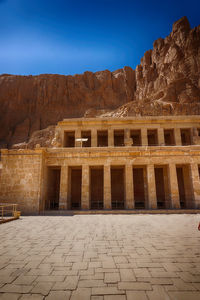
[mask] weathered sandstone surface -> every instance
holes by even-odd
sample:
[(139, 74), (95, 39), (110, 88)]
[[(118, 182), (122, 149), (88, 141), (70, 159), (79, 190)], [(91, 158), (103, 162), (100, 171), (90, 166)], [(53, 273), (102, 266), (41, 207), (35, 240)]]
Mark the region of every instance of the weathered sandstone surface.
[(0, 75), (0, 137), (1, 145), (9, 146), (12, 144), (26, 141), (34, 131), (46, 128), (47, 126), (56, 124), (58, 121), (68, 117), (82, 117), (87, 109), (102, 109), (106, 108), (111, 109), (117, 108), (121, 105), (130, 101), (134, 98), (135, 86), (135, 73), (129, 66), (115, 72), (111, 72), (107, 70), (94, 73), (90, 72), (86, 72), (82, 75), (69, 76), (44, 74), (37, 76), (24, 76)]
[(108, 116), (121, 117), (135, 115), (177, 115), (200, 114), (200, 26), (191, 30), (187, 17), (183, 18), (174, 23), (171, 34), (164, 39), (160, 38), (154, 42), (153, 49), (146, 52), (141, 60), (141, 64), (134, 70), (128, 67), (112, 72), (107, 70), (94, 73), (86, 72), (81, 75), (70, 76), (45, 74), (36, 76), (17, 76), (4, 74), (0, 76), (0, 147), (9, 147), (14, 144), (26, 142), (32, 137), (32, 146), (37, 143), (37, 136), (48, 136), (47, 131), (37, 132), (35, 136), (31, 137), (32, 133), (55, 124), (64, 118), (82, 117)]
[(141, 64), (137, 66), (135, 73), (136, 75), (136, 88), (133, 101), (122, 106), (118, 109), (103, 115), (119, 117), (135, 115), (177, 115), (200, 114), (200, 26), (190, 30), (190, 25), (186, 17), (183, 18), (174, 23), (172, 31), (170, 35), (164, 39), (160, 38), (154, 42), (153, 49), (146, 52), (141, 60)]

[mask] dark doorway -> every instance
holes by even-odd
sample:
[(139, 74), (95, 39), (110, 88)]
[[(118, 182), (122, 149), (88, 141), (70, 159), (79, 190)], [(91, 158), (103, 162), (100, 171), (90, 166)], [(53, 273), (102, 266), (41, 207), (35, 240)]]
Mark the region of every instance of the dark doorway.
[(124, 168), (122, 167), (112, 167), (111, 170), (111, 193), (112, 209), (123, 209), (124, 207)]
[(65, 131), (64, 134), (64, 147), (75, 147), (75, 131)]
[(181, 208), (185, 208), (186, 206), (185, 188), (184, 180), (183, 169), (182, 167), (178, 167), (176, 168), (177, 174), (178, 186), (179, 192), (180, 204)]
[(157, 204), (157, 208), (160, 209), (165, 208), (165, 192), (164, 175), (164, 171), (162, 167), (158, 167), (160, 168), (155, 168), (155, 180), (156, 188)]
[(134, 190), (134, 194), (135, 208), (138, 209), (144, 209), (145, 207), (145, 192), (144, 175), (144, 169), (142, 168), (133, 168), (133, 178)]
[(107, 130), (103, 130), (101, 131), (97, 131), (97, 146), (100, 147), (107, 147), (108, 145), (108, 134)]
[(182, 144), (183, 146), (190, 145), (191, 145), (191, 130), (189, 129), (181, 129), (181, 138)]
[(175, 145), (174, 132), (174, 130), (172, 129), (165, 129), (164, 131), (164, 135), (165, 145), (167, 146), (171, 146)]
[(91, 209), (103, 209), (103, 194), (104, 190), (103, 185), (104, 187), (103, 180), (104, 180), (103, 175), (103, 167), (98, 167), (100, 168), (91, 168), (90, 171), (90, 186), (91, 190), (90, 191)]
[(156, 129), (154, 130), (147, 130), (148, 146), (157, 146), (158, 144), (157, 130)]
[(189, 165), (185, 164), (183, 165), (177, 165), (177, 169), (176, 167), (177, 173), (178, 186), (179, 192), (180, 204), (181, 208), (194, 208), (194, 193), (192, 185), (191, 174), (191, 169)]
[(82, 177), (82, 171), (81, 167), (79, 168), (71, 168), (71, 203), (71, 209), (81, 209), (81, 195)]
[(114, 146), (124, 146), (124, 130), (114, 130)]
[(87, 141), (83, 141), (82, 143), (82, 147), (91, 147), (91, 131), (82, 131), (81, 134), (81, 138), (83, 138), (87, 139)]
[(141, 146), (141, 130), (131, 130), (130, 135), (131, 139), (132, 137), (133, 142), (133, 146)]
[(56, 210), (59, 209), (59, 203), (60, 185), (60, 168), (53, 168), (49, 167), (48, 169), (47, 180), (47, 194), (46, 209)]

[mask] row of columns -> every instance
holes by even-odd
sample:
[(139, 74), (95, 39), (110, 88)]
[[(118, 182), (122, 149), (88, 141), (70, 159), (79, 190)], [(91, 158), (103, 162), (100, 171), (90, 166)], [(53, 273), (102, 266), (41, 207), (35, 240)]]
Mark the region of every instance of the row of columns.
[[(164, 128), (154, 128), (157, 130), (158, 144), (159, 145), (165, 145), (164, 134)], [(181, 137), (181, 133), (180, 128), (174, 128), (174, 131), (175, 145), (180, 146), (178, 145), (182, 145)], [(149, 129), (145, 128), (141, 128), (141, 142), (142, 146), (146, 146), (148, 145), (147, 130)], [(91, 147), (97, 147), (97, 129), (92, 129), (91, 132)], [(114, 146), (114, 129), (110, 128), (108, 128), (108, 146)], [(75, 147), (80, 147), (80, 142), (77, 142), (76, 140), (80, 138), (81, 138), (81, 128), (75, 129)], [(125, 143), (126, 145), (126, 140), (129, 140), (130, 138), (130, 129), (125, 129), (125, 133), (124, 135), (125, 139)]]
[[(168, 179), (169, 185), (170, 207), (174, 209), (180, 209), (180, 204), (179, 193), (177, 176), (176, 169), (176, 164), (170, 163), (168, 166)], [(134, 196), (133, 173), (133, 164), (125, 164), (125, 209), (134, 209)], [(157, 207), (156, 187), (155, 178), (155, 170), (153, 164), (146, 165), (147, 177), (148, 203), (148, 209), (156, 209)], [(90, 180), (90, 169), (88, 165), (82, 165), (82, 175), (81, 198), (81, 209), (89, 209), (90, 204), (90, 188), (89, 184)], [(68, 204), (68, 193), (69, 195), (68, 186), (68, 177), (69, 175), (67, 166), (62, 166), (61, 171), (60, 191), (59, 208), (62, 209), (69, 209)], [(190, 171), (192, 184), (193, 194), (193, 203), (194, 208), (200, 208), (200, 185), (198, 165), (194, 163), (190, 165)], [(104, 209), (112, 209), (111, 200), (111, 166), (108, 164), (104, 164)]]

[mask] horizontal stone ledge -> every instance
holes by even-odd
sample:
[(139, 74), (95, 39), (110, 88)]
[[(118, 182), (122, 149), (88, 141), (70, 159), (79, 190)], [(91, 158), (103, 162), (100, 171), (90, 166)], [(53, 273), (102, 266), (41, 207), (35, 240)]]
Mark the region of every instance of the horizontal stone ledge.
[(199, 115), (190, 115), (186, 116), (180, 115), (176, 115), (178, 116), (135, 116), (119, 118), (112, 117), (92, 118), (78, 118), (62, 119), (64, 120), (58, 122), (58, 125), (63, 127), (68, 126), (82, 124), (80, 125), (93, 124), (101, 124), (105, 125), (110, 124), (129, 124), (133, 123), (133, 124), (137, 123), (141, 123), (146, 125), (148, 123), (152, 124), (153, 123), (157, 124), (158, 123), (166, 123), (164, 122), (173, 123), (180, 123), (178, 122), (185, 123), (197, 121), (198, 122), (200, 118)]
[[(126, 209), (124, 210), (51, 210), (43, 211), (39, 212), (40, 215), (47, 216), (65, 216), (82, 215), (101, 214), (200, 214), (200, 209), (166, 209), (160, 210), (162, 209), (148, 210), (139, 210), (141, 209), (135, 210), (130, 210)], [(29, 215), (25, 213), (24, 215)]]

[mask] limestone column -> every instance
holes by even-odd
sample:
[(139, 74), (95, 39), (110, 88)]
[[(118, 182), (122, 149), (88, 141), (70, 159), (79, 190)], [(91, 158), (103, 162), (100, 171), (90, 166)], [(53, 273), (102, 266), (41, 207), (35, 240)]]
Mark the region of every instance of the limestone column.
[(96, 129), (92, 129), (91, 132), (91, 147), (97, 147), (97, 130)]
[(148, 146), (147, 131), (147, 129), (145, 128), (141, 128), (141, 138), (142, 146)]
[(157, 202), (156, 189), (155, 178), (154, 165), (152, 164), (148, 164), (147, 167), (147, 176), (148, 194), (148, 205), (149, 209), (156, 209), (157, 207)]
[(182, 145), (181, 136), (180, 128), (175, 128), (174, 130), (175, 144), (177, 146), (178, 146)]
[(90, 205), (89, 204), (89, 181), (90, 183), (89, 176), (89, 166), (87, 165), (83, 165), (82, 168), (82, 178), (81, 195), (81, 208), (84, 209), (89, 209)]
[(78, 127), (75, 131), (75, 147), (81, 147), (81, 142), (77, 141), (76, 140), (76, 139), (81, 138), (81, 129), (79, 128)]
[(63, 129), (61, 132), (61, 147), (66, 147), (65, 142), (65, 132)]
[(104, 209), (110, 209), (112, 208), (111, 201), (111, 174), (110, 165), (104, 165)]
[(59, 209), (69, 209), (68, 200), (68, 166), (62, 166), (61, 168), (60, 185), (59, 203)]
[(190, 166), (191, 170), (191, 175), (193, 190), (194, 204), (194, 208), (195, 208), (199, 209), (200, 207), (200, 180), (199, 175), (198, 164), (194, 163), (193, 162)]
[(164, 129), (162, 128), (158, 128), (158, 145), (160, 146), (164, 146), (165, 145), (164, 134)]
[(126, 196), (125, 205), (126, 209), (133, 209), (134, 207), (134, 195), (133, 178), (133, 168), (131, 164), (126, 164), (125, 169), (125, 182)]
[(114, 145), (114, 133), (113, 129), (109, 128), (108, 131), (108, 146), (113, 147)]
[(169, 165), (169, 181), (171, 204), (171, 208), (175, 209), (179, 209), (180, 207), (180, 200), (179, 195), (178, 182), (177, 178), (176, 165), (172, 163), (170, 164)]

